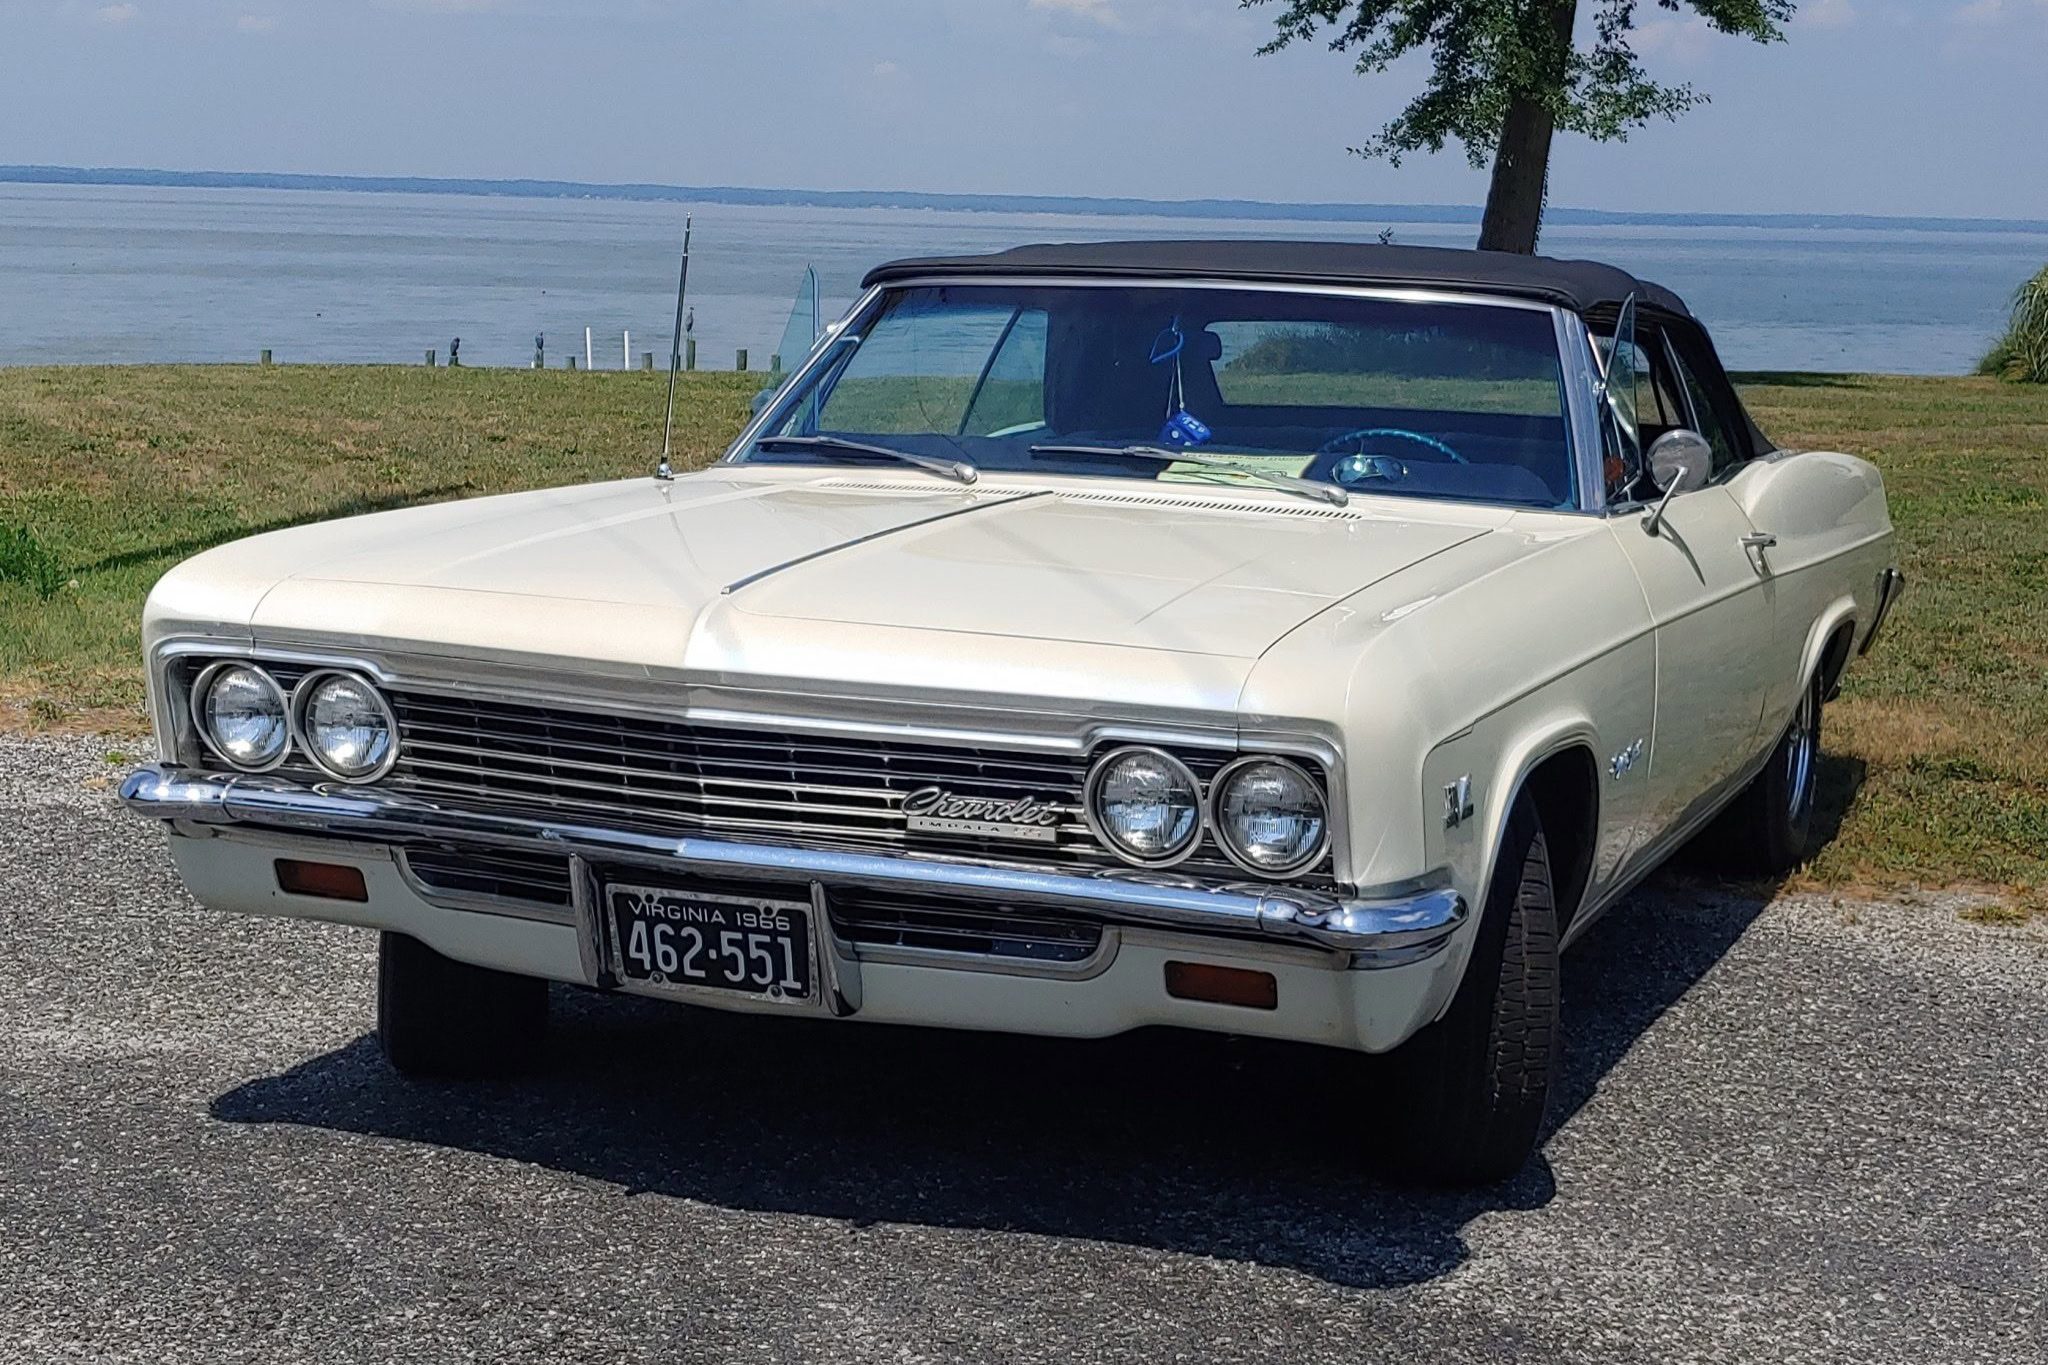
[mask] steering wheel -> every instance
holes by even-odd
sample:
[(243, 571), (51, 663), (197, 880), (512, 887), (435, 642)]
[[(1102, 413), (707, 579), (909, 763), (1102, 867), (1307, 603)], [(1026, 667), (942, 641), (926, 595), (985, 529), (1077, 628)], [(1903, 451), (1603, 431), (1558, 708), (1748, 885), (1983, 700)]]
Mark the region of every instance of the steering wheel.
[[(1458, 464), (1469, 464), (1468, 460), (1447, 444), (1430, 436), (1402, 428), (1378, 427), (1358, 429), (1343, 433), (1328, 440), (1315, 452), (1316, 456), (1351, 454), (1363, 455), (1363, 443), (1369, 439), (1381, 437), (1397, 438), (1417, 444)], [(1343, 448), (1356, 441), (1360, 447), (1355, 451), (1348, 451)]]

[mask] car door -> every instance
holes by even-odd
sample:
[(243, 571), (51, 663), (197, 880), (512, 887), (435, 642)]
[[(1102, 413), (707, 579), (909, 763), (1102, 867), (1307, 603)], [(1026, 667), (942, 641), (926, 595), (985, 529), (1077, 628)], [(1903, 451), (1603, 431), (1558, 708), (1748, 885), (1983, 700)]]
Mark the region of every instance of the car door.
[[(1711, 482), (1671, 496), (1651, 532), (1651, 514), (1662, 492), (1639, 484), (1625, 493), (1609, 524), (1641, 587), (1654, 628), (1656, 643), (1656, 712), (1647, 750), (1646, 855), (1657, 841), (1725, 791), (1755, 754), (1771, 664), (1774, 615), (1755, 553), (1756, 528), (1725, 483)], [(1643, 434), (1691, 426), (1693, 410), (1660, 329), (1647, 320), (1637, 333), (1640, 376), (1635, 390)]]

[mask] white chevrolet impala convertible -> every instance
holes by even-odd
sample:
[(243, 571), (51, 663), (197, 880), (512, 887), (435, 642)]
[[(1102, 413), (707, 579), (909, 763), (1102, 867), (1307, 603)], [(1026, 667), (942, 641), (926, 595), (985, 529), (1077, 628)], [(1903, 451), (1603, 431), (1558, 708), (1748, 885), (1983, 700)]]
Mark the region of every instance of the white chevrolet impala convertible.
[(145, 639), (160, 757), (123, 786), (130, 807), (165, 822), (182, 877), (206, 905), (379, 929), (378, 1027), (389, 1062), (406, 1075), (502, 1070), (534, 1052), (554, 982), (738, 1011), (1075, 1037), (1170, 1025), (1324, 1046), (1331, 1082), (1393, 1161), (1422, 1179), (1483, 1182), (1515, 1171), (1532, 1151), (1559, 1056), (1558, 955), (1636, 882), (1697, 834), (1732, 867), (1787, 870), (1808, 842), (1823, 708), (1902, 590), (1880, 475), (1856, 457), (1776, 449), (1747, 416), (1700, 324), (1674, 294), (1598, 264), (1394, 247), (1235, 241), (1040, 247), (886, 265), (718, 462), (703, 471), (414, 508), (262, 535), (201, 554), (164, 577), (146, 606)]

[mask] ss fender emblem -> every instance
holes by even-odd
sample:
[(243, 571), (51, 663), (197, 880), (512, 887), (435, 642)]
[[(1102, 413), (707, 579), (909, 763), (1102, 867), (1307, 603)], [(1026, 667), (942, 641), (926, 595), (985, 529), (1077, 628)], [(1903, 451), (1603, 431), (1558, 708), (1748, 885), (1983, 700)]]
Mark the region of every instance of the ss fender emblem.
[(1639, 764), (1644, 756), (1646, 747), (1644, 739), (1638, 738), (1613, 757), (1610, 763), (1610, 773), (1617, 780), (1623, 778)]

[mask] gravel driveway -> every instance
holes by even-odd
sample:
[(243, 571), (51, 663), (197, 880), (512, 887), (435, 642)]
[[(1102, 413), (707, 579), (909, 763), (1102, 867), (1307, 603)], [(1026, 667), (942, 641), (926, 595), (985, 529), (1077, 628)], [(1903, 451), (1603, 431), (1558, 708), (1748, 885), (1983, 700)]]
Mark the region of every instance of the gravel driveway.
[(0, 739), (0, 1359), (186, 1362), (627, 1360), (1012, 1361), (2026, 1361), (2048, 1355), (2048, 932), (1969, 927), (1947, 905), (1850, 906), (1665, 884), (1612, 915), (1567, 962), (1570, 1064), (1544, 1155), (1505, 1190), (1448, 1196), (1382, 1185), (1296, 1100), (1314, 1057), (1220, 1040), (1150, 1036), (1084, 1045), (722, 1017), (563, 992), (546, 1072), (522, 1085), (407, 1087), (382, 1068), (372, 1039), (369, 935), (201, 912), (178, 889), (159, 832), (120, 813), (98, 742)]

